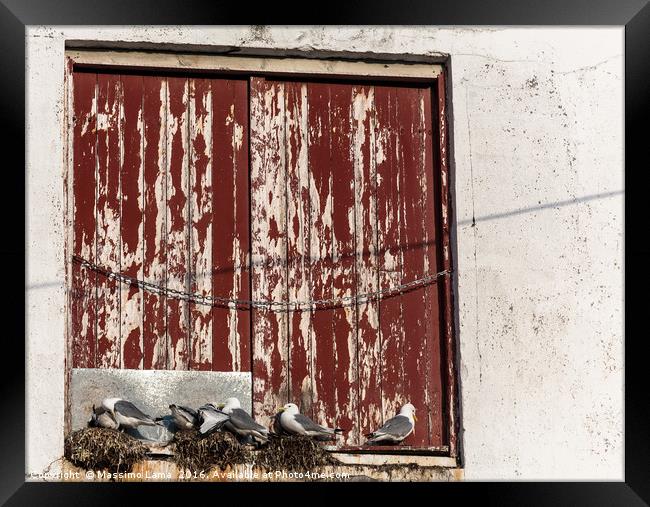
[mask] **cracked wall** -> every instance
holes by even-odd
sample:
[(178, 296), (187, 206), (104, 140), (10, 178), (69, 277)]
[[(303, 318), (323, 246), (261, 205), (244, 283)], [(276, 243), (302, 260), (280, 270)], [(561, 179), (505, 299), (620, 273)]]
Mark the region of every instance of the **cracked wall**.
[(466, 479), (623, 479), (623, 268), (623, 28), (254, 27), (158, 27), (29, 27), (27, 33), (27, 247), (28, 251), (27, 420), (27, 471), (38, 473), (62, 453), (64, 331), (63, 186), (63, 41), (112, 41), (136, 48), (156, 44), (168, 47), (244, 46), (268, 49), (433, 55), (451, 55), (452, 138), (456, 273), (457, 328), (460, 352), (462, 447)]

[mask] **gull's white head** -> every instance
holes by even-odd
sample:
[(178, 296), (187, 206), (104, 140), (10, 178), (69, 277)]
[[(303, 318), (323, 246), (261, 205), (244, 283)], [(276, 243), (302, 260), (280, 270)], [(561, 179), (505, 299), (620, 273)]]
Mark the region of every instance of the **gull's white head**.
[(218, 407), (220, 409), (225, 413), (229, 413), (233, 410), (241, 407), (240, 401), (236, 398), (235, 397), (231, 397), (231, 398), (226, 399), (225, 403), (219, 404)]
[(415, 415), (416, 409), (411, 403), (407, 403), (401, 407), (400, 411), (400, 415), (406, 416), (415, 421), (417, 421), (417, 419)]
[(293, 403), (288, 403), (278, 410), (281, 412), (285, 412), (289, 414), (294, 415), (299, 413), (299, 409), (297, 405)]

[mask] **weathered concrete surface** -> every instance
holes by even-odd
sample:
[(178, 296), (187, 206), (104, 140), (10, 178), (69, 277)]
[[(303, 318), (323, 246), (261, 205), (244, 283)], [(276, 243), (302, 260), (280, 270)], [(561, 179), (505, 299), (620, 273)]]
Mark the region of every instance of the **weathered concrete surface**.
[(462, 406), (462, 443), (466, 479), (623, 479), (623, 253), (623, 28), (287, 27), (73, 27), (30, 27), (27, 32), (27, 81), (28, 205), (27, 466), (29, 472), (40, 472), (61, 454), (63, 442), (64, 329), (63, 182), (63, 53), (65, 40), (110, 40), (135, 47), (149, 45), (240, 46), (300, 50), (439, 55), (447, 52), (451, 59), (453, 185), (455, 199), (458, 326)]
[[(93, 405), (100, 406), (103, 399), (109, 397), (118, 397), (132, 402), (145, 413), (155, 418), (169, 415), (169, 404), (177, 404), (187, 406), (195, 409), (208, 402), (219, 403), (230, 397), (237, 397), (246, 411), (251, 412), (252, 379), (250, 372), (226, 372), (158, 370), (108, 369), (82, 369), (74, 368), (72, 372), (69, 392), (71, 403), (71, 423), (72, 431), (86, 426), (91, 414)], [(171, 440), (171, 435), (163, 427), (142, 427), (137, 429), (143, 437), (163, 441)]]

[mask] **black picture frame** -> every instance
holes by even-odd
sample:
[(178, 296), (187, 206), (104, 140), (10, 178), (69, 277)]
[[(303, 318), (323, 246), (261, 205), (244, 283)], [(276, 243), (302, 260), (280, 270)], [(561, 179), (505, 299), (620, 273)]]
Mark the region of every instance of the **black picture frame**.
[[(197, 491), (214, 495), (215, 503), (228, 500), (223, 496), (261, 493), (263, 484), (228, 484), (216, 488), (207, 484), (107, 484), (25, 483), (24, 363), (18, 359), (24, 349), (26, 299), (13, 282), (23, 268), (24, 281), (26, 249), (24, 227), (16, 217), (19, 209), (25, 208), (25, 175), (18, 167), (25, 167), (25, 26), (34, 25), (225, 24), (288, 24), (288, 12), (318, 12), (320, 19), (304, 14), (299, 24), (550, 25), (625, 25), (625, 274), (625, 310), (625, 482), (596, 482), (411, 484), (403, 491), (395, 491), (395, 484), (336, 484), (337, 491), (321, 483), (319, 500), (337, 500), (345, 494), (348, 501), (366, 502), (372, 492), (386, 499), (398, 493), (407, 494), (410, 501), (453, 502), (472, 500), (488, 505), (648, 505), (650, 501), (650, 405), (647, 394), (646, 357), (642, 349), (647, 333), (643, 321), (648, 305), (640, 290), (649, 286), (650, 240), (645, 223), (645, 194), (649, 187), (648, 154), (650, 99), (650, 6), (646, 0), (554, 0), (543, 2), (527, 0), (442, 2), (370, 2), (322, 3), (316, 11), (285, 3), (267, 13), (243, 3), (216, 1), (146, 0), (141, 2), (84, 0), (55, 1), (0, 0), (0, 48), (2, 132), (5, 195), (1, 200), (6, 236), (0, 247), (0, 264), (3, 275), (11, 275), (0, 293), (2, 313), (9, 325), (4, 328), (5, 353), (0, 386), (0, 450), (0, 500), (8, 505), (43, 504), (52, 505), (133, 503), (135, 496), (145, 497), (148, 504), (154, 504), (174, 493), (194, 502)], [(300, 492), (291, 484), (273, 484), (272, 495), (280, 500), (314, 493), (315, 484), (300, 484)]]

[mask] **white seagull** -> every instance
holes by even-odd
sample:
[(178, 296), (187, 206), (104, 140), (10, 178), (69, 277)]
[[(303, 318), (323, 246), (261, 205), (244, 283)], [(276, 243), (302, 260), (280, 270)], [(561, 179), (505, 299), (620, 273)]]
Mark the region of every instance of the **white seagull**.
[(282, 430), (287, 433), (292, 434), (305, 435), (321, 441), (335, 440), (337, 434), (344, 431), (339, 428), (329, 428), (321, 426), (308, 417), (299, 413), (299, 409), (297, 405), (293, 403), (289, 403), (280, 408), (280, 415), (279, 419)]
[(198, 423), (198, 415), (197, 411), (191, 408), (179, 405), (172, 404), (169, 405), (175, 426), (179, 429), (184, 429), (188, 430), (196, 427)]
[(89, 424), (92, 427), (99, 427), (113, 429), (117, 429), (119, 425), (111, 414), (111, 413), (101, 406), (96, 408), (93, 403), (92, 410), (93, 412), (90, 419)]
[(215, 404), (211, 403), (207, 403), (198, 409), (198, 417), (199, 431), (202, 435), (206, 435), (222, 428), (225, 422), (229, 421), (229, 416), (218, 410)]
[(110, 413), (118, 425), (118, 429), (129, 428), (134, 429), (141, 425), (148, 426), (152, 426), (161, 425), (162, 423), (154, 421), (151, 417), (145, 414), (132, 403), (128, 401), (118, 398), (107, 398), (102, 401), (102, 408)]
[(369, 438), (365, 445), (383, 445), (381, 444), (393, 445), (398, 444), (413, 432), (417, 419), (415, 415), (415, 408), (412, 404), (408, 403), (401, 407), (399, 414), (385, 422), (383, 426), (371, 433), (364, 435)]
[(256, 422), (248, 413), (241, 409), (241, 405), (238, 399), (233, 397), (227, 399), (225, 403), (219, 405), (218, 407), (221, 411), (229, 416), (229, 419), (225, 422), (224, 427), (225, 428), (241, 437), (249, 439), (252, 438), (255, 442), (262, 443), (267, 443), (269, 438), (269, 430)]

